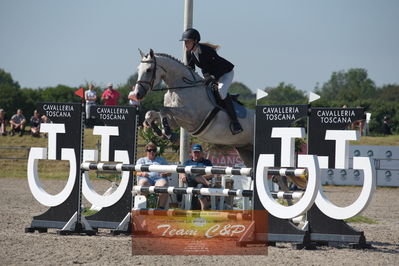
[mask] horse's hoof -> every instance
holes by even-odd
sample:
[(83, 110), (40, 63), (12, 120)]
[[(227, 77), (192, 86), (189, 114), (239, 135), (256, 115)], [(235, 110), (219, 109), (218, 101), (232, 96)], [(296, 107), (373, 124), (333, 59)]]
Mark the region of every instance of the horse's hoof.
[(168, 136), (166, 137), (170, 138), (168, 137), (172, 135), (171, 129), (168, 127), (164, 127), (164, 129), (162, 131), (163, 135)]

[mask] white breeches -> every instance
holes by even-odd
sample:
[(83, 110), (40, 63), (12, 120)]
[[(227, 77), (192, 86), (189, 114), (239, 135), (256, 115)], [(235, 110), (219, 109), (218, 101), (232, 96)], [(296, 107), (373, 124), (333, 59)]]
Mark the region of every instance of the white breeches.
[(220, 77), (218, 81), (218, 88), (219, 94), (222, 100), (223, 100), (226, 98), (228, 91), (229, 88), (233, 80), (234, 76), (234, 70), (233, 70), (229, 72)]
[(86, 109), (86, 119), (90, 119), (91, 118), (90, 111), (90, 107), (94, 105), (95, 104), (86, 103), (86, 107), (85, 105)]

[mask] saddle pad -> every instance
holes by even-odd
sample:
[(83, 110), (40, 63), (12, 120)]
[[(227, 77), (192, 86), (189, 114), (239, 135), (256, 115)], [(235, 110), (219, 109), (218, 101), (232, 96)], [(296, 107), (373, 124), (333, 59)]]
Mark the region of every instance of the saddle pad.
[[(233, 104), (237, 117), (242, 119), (247, 117), (247, 109), (242, 105), (236, 102), (233, 97)], [(213, 105), (216, 107), (218, 107), (225, 112), (225, 109), (221, 106), (217, 104), (215, 97), (212, 90), (210, 86), (207, 86), (206, 89), (208, 97)], [(230, 97), (229, 95), (228, 97)]]
[(235, 101), (233, 101), (234, 108), (237, 116), (239, 118), (246, 118), (247, 114), (247, 110), (244, 106), (240, 104)]

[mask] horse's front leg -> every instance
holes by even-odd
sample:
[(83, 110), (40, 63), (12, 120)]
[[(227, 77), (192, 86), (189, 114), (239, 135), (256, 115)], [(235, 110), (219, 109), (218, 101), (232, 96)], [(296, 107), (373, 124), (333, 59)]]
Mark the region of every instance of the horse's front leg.
[(175, 142), (177, 140), (178, 134), (172, 132), (172, 128), (174, 129), (178, 127), (177, 123), (171, 115), (168, 108), (162, 108), (160, 112), (160, 118), (162, 123), (163, 129), (162, 131), (163, 135), (167, 137), (171, 142)]
[(161, 130), (157, 125), (158, 123), (159, 125), (161, 120), (160, 117), (160, 113), (155, 111), (148, 111), (145, 115), (145, 119), (143, 123), (144, 125), (144, 127), (150, 127), (153, 131), (158, 137), (163, 137), (163, 134)]

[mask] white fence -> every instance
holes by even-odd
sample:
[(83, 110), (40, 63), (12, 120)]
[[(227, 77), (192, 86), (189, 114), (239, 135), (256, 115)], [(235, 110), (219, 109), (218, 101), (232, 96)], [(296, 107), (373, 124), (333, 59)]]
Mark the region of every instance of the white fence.
[(376, 169), (377, 179), (377, 186), (384, 186), (399, 187), (399, 146), (381, 146), (351, 145), (349, 149), (349, 169), (322, 169), (321, 177), (322, 179), (322, 184), (345, 185), (363, 185), (363, 172), (361, 171), (352, 169), (353, 157), (366, 156), (372, 158)]

